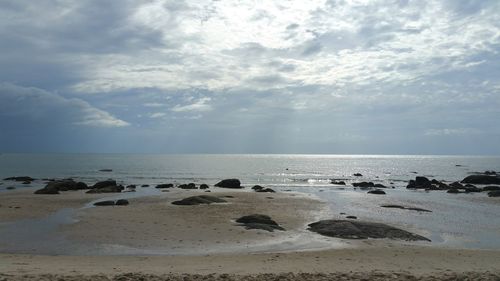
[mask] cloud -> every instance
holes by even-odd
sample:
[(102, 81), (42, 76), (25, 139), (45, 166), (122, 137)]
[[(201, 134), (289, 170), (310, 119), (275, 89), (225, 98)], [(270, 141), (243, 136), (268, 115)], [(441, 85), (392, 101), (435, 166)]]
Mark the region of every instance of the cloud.
[(130, 124), (113, 116), (109, 113), (99, 109), (82, 100), (74, 98), (65, 98), (60, 95), (35, 88), (27, 88), (3, 82), (0, 86), (0, 118), (26, 124), (26, 121), (33, 124), (30, 126), (36, 126), (41, 123), (48, 124), (52, 126), (73, 125), (78, 125), (94, 127), (122, 127), (130, 125)]
[(178, 105), (174, 106), (171, 110), (174, 112), (198, 112), (211, 111), (213, 107), (209, 104), (208, 104), (211, 100), (211, 98), (207, 97), (203, 97), (205, 98), (201, 98), (194, 102), (190, 104), (184, 105)]

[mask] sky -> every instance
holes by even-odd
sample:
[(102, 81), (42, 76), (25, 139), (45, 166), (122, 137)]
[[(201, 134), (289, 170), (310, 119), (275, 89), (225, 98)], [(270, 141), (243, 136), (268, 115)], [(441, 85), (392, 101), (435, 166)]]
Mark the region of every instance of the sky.
[(383, 0), (323, 0), (319, 1), (287, 0), (278, 1), (184, 0), (0, 0), (0, 152), (153, 153), (278, 153), (343, 154), (445, 154), (500, 155), (500, 0), (443, 0), (439, 1)]

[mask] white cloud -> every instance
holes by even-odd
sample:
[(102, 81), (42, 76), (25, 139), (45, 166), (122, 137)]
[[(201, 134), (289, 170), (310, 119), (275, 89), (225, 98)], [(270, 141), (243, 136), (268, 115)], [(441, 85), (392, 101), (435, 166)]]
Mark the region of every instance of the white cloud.
[(149, 117), (154, 119), (161, 118), (165, 117), (166, 115), (166, 113), (158, 112), (150, 114), (150, 116)]
[(477, 129), (471, 128), (445, 128), (441, 129), (429, 129), (425, 131), (425, 135), (428, 136), (451, 136), (470, 135), (479, 133), (481, 132)]
[(178, 105), (174, 106), (171, 110), (175, 112), (198, 112), (211, 111), (213, 107), (209, 104), (207, 103), (211, 101), (211, 98), (207, 97), (206, 97), (198, 99), (196, 102), (190, 104), (184, 105)]
[(115, 117), (107, 112), (97, 108), (82, 100), (73, 98), (69, 99), (57, 94), (35, 88), (22, 87), (7, 83), (0, 83), (0, 116), (17, 120), (30, 120), (35, 127), (37, 122), (45, 121), (49, 121), (55, 124), (65, 123), (95, 127), (123, 127), (131, 124)]

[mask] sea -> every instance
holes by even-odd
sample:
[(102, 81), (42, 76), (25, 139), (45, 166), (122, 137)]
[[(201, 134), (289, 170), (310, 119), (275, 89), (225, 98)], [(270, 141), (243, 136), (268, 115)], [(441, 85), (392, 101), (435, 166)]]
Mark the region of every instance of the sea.
[[(423, 234), (432, 240), (431, 244), (438, 247), (481, 249), (500, 249), (500, 198), (489, 198), (486, 193), (449, 194), (443, 191), (410, 190), (406, 188), (408, 181), (420, 176), (447, 182), (459, 181), (471, 174), (487, 171), (500, 171), (500, 157), (496, 156), (370, 155), (304, 155), (248, 154), (229, 155), (211, 154), (160, 155), (154, 154), (0, 154), (0, 179), (15, 176), (30, 176), (37, 179), (54, 178), (71, 178), (91, 184), (101, 180), (114, 179), (124, 185), (152, 185), (142, 191), (130, 196), (145, 196), (155, 194), (154, 185), (164, 183), (204, 183), (212, 186), (220, 180), (228, 178), (238, 178), (250, 193), (253, 185), (269, 187), (279, 192), (296, 192), (326, 202), (329, 211), (323, 214), (321, 219), (342, 219), (347, 215), (355, 216), (360, 220), (385, 223)], [(366, 190), (355, 188), (350, 184), (361, 181), (370, 181), (388, 186), (385, 195), (367, 194)], [(11, 191), (6, 188), (13, 186), (17, 189), (44, 187), (44, 181), (35, 181), (28, 185), (17, 182), (0, 180), (0, 196)], [(13, 224), (0, 224), (0, 239), (11, 239), (18, 244), (23, 244), (22, 235), (13, 235)], [(420, 212), (408, 210), (381, 208), (385, 204), (394, 204), (427, 209), (433, 212)], [(49, 222), (38, 221), (38, 225), (59, 224), (59, 220)], [(332, 179), (346, 182), (346, 186), (331, 184)], [(5, 246), (0, 244), (0, 251), (13, 250)], [(8, 235), (20, 236), (15, 239)], [(113, 170), (104, 173), (103, 169)], [(354, 176), (357, 172), (363, 176)]]

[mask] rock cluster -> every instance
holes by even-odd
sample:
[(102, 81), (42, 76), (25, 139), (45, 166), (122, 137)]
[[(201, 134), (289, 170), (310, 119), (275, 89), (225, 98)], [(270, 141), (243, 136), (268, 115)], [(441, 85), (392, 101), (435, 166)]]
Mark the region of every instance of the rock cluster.
[(274, 190), (270, 188), (266, 188), (259, 185), (256, 185), (252, 187), (252, 191), (253, 190), (256, 192), (264, 192), (275, 193), (275, 190)]

